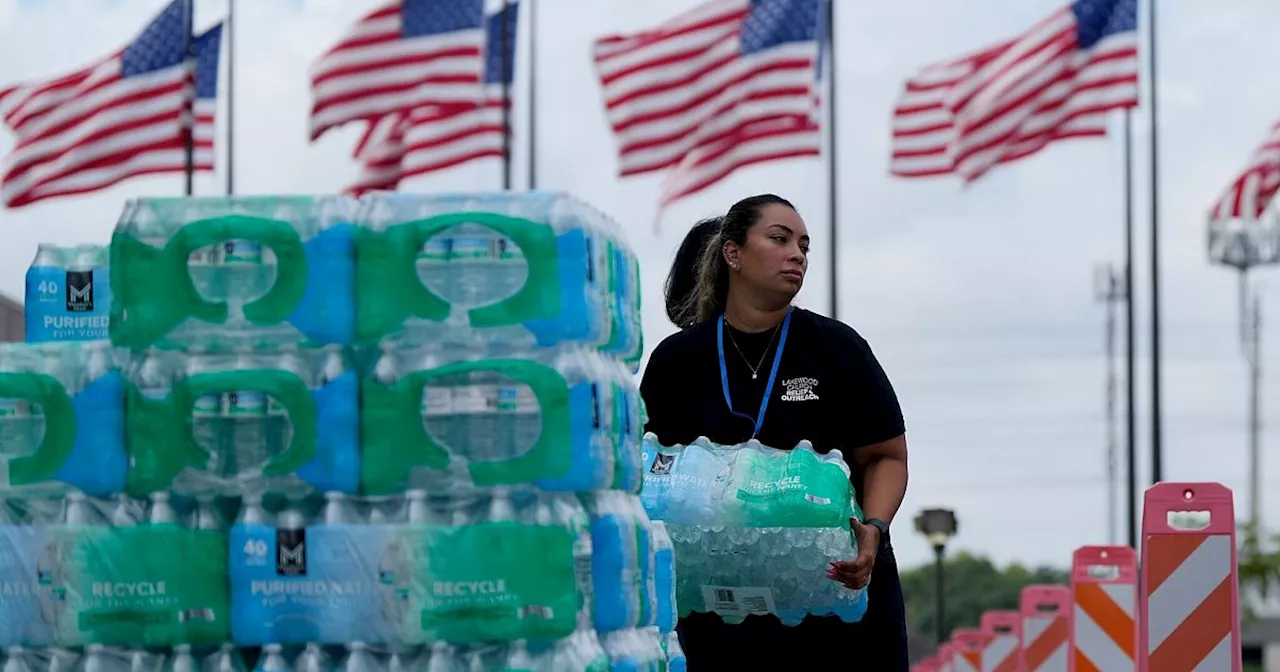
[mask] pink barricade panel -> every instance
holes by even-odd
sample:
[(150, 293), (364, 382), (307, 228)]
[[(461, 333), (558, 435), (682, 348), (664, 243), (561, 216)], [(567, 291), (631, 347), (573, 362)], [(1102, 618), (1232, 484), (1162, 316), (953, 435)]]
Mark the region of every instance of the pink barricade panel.
[(954, 672), (982, 672), (981, 658), (989, 637), (978, 629), (957, 629), (952, 634), (951, 643), (953, 651), (953, 664)]
[(1234, 505), (1232, 491), (1219, 483), (1158, 483), (1145, 492), (1142, 532), (1141, 609), (1143, 626), (1139, 630), (1139, 669), (1145, 672), (1179, 672), (1197, 670), (1240, 672), (1242, 668)]
[(1073, 553), (1071, 580), (1073, 614), (1070, 624), (1071, 657), (1070, 672), (1134, 672), (1136, 663), (1138, 568), (1136, 551), (1128, 546), (1083, 546)]
[(940, 645), (937, 654), (938, 668), (938, 672), (955, 672), (954, 663), (954, 650), (950, 642)]
[(911, 672), (939, 672), (938, 660), (937, 660), (936, 656), (930, 656), (915, 663), (911, 668)]
[(981, 617), (980, 628), (989, 638), (982, 655), (982, 672), (1022, 672), (1023, 668), (1021, 655), (1022, 635), (1022, 620), (1020, 611), (1011, 610), (987, 611)]
[(1021, 593), (1020, 606), (1022, 617), (1022, 655), (1025, 672), (1067, 672), (1069, 663), (1068, 646), (1071, 609), (1071, 591), (1067, 586), (1048, 585), (1026, 586)]

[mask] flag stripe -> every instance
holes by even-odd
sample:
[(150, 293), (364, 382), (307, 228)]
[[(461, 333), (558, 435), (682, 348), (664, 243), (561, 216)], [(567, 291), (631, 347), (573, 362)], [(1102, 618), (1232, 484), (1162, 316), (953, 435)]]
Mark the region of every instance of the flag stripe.
[(1211, 210), (1211, 217), (1215, 220), (1236, 219), (1255, 220), (1264, 214), (1280, 189), (1280, 121), (1272, 126), (1267, 137), (1250, 158), (1248, 165), (1227, 188)]
[(968, 181), (976, 180), (994, 167), (1028, 157), (1059, 139), (1105, 136), (1109, 111), (1137, 106), (1139, 66), (1136, 8), (1132, 0), (1080, 0), (1050, 15), (1020, 37), (962, 57), (926, 67), (906, 82), (894, 112), (892, 126), (891, 173), (901, 177), (927, 177), (957, 173)]

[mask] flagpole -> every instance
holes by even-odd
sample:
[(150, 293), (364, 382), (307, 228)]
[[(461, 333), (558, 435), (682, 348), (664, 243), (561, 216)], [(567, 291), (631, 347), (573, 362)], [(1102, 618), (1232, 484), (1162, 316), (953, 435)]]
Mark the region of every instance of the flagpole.
[[(185, 196), (193, 195), (194, 155), (194, 139), (193, 135), (194, 119), (194, 109), (193, 105), (194, 91), (191, 91), (185, 105), (185, 113), (182, 132), (184, 147)], [(193, 32), (194, 18), (194, 0), (185, 0), (184, 5), (183, 51), (184, 55), (184, 67), (192, 67)], [(188, 84), (194, 84), (193, 76)]]
[(500, 45), (501, 57), (499, 66), (501, 74), (501, 116), (503, 151), (503, 190), (511, 190), (511, 138), (510, 117), (511, 41), (508, 12), (510, 8), (509, 0), (503, 0), (501, 12), (499, 16), (500, 28)]
[(1125, 266), (1124, 270), (1126, 325), (1126, 420), (1127, 528), (1127, 543), (1132, 548), (1137, 549), (1137, 510), (1138, 484), (1136, 446), (1136, 390), (1135, 367), (1135, 312), (1133, 286), (1134, 247), (1132, 110), (1126, 109), (1124, 113), (1124, 176)]
[(528, 109), (528, 129), (526, 133), (528, 137), (528, 168), (527, 185), (530, 190), (537, 189), (537, 123), (536, 119), (537, 103), (537, 47), (536, 0), (523, 0), (523, 4), (527, 12), (526, 22), (528, 26), (527, 38), (529, 46), (528, 58), (529, 62)]
[(228, 0), (228, 7), (226, 21), (226, 31), (223, 36), (226, 41), (227, 67), (227, 107), (226, 118), (227, 132), (226, 141), (227, 145), (226, 168), (226, 192), (228, 196), (234, 194), (234, 145), (234, 126), (235, 114), (234, 95), (235, 91), (234, 76), (235, 52), (234, 48), (235, 42), (234, 11), (237, 0)]
[(839, 225), (838, 211), (837, 118), (836, 111), (837, 107), (836, 58), (834, 21), (835, 19), (834, 0), (826, 0), (826, 34), (828, 54), (826, 75), (828, 79), (828, 102), (826, 122), (829, 134), (828, 171), (828, 188), (830, 227), (829, 260), (830, 268), (830, 317), (838, 320), (838, 294), (839, 278), (837, 261), (838, 257)]
[(1161, 439), (1162, 420), (1161, 397), (1161, 354), (1160, 337), (1161, 331), (1160, 308), (1159, 237), (1158, 107), (1157, 78), (1156, 0), (1148, 0), (1148, 15), (1150, 79), (1150, 160), (1151, 182), (1150, 186), (1151, 278), (1151, 346), (1152, 426), (1151, 483), (1160, 483), (1163, 479), (1163, 461)]

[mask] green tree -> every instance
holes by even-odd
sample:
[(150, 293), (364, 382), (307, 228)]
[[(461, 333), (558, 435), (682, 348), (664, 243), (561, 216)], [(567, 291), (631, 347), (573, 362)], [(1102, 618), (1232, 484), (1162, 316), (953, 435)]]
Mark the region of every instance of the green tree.
[(1238, 548), (1238, 575), (1241, 592), (1241, 604), (1244, 620), (1249, 621), (1254, 617), (1253, 610), (1254, 600), (1266, 600), (1271, 597), (1280, 580), (1280, 535), (1265, 537), (1261, 534), (1256, 525), (1245, 524), (1240, 526)]
[[(982, 613), (989, 610), (1018, 608), (1020, 593), (1024, 586), (1036, 584), (1068, 584), (1068, 570), (1049, 567), (1028, 568), (1017, 563), (1001, 569), (995, 566), (988, 558), (962, 551), (951, 555), (945, 560), (945, 632), (949, 633), (957, 628), (977, 627)], [(909, 627), (929, 641), (931, 650), (938, 644), (934, 641), (935, 625), (935, 566), (933, 562), (901, 572)]]

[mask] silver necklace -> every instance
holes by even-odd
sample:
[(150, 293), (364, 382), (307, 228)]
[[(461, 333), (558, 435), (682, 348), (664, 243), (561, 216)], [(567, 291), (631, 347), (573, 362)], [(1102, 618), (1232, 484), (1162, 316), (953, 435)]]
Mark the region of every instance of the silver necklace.
[(731, 330), (729, 334), (731, 342), (738, 353), (746, 365), (752, 372), (751, 378), (754, 380), (758, 379), (758, 373), (772, 346), (774, 340), (777, 336), (781, 324), (775, 326), (769, 342), (761, 355), (759, 362), (753, 367), (737, 343)]

